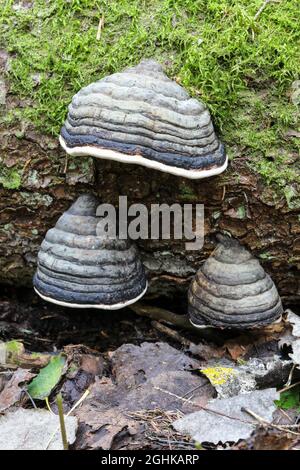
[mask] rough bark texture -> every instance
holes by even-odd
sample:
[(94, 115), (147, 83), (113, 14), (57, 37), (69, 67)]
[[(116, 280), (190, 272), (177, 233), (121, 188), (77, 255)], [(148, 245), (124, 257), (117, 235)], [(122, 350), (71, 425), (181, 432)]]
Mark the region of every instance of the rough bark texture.
[[(177, 292), (183, 300), (191, 277), (199, 266), (209, 255), (214, 247), (214, 233), (221, 230), (229, 232), (249, 248), (255, 255), (260, 257), (264, 267), (272, 276), (282, 296), (290, 303), (298, 302), (300, 298), (300, 209), (289, 208), (284, 197), (278, 197), (275, 191), (250, 169), (246, 158), (242, 156), (231, 163), (228, 170), (220, 176), (204, 180), (192, 181), (134, 165), (127, 165), (84, 157), (70, 158), (59, 147), (58, 139), (43, 135), (22, 120), (17, 126), (0, 125), (0, 282), (17, 286), (31, 286), (39, 246), (47, 230), (54, 225), (59, 216), (68, 208), (78, 195), (91, 190), (104, 202), (117, 204), (119, 195), (128, 195), (128, 205), (137, 202), (143, 202), (150, 208), (150, 203), (203, 203), (205, 207), (205, 245), (201, 251), (186, 251), (184, 242), (176, 240), (138, 241), (151, 281), (148, 295), (173, 297)], [(0, 107), (0, 115), (5, 116), (13, 109), (23, 107), (26, 103), (10, 93), (8, 83), (4, 79), (8, 56), (5, 51), (0, 51)], [(10, 189), (9, 172), (15, 172), (20, 181), (13, 185), (16, 189)]]
[(185, 251), (184, 242), (172, 240), (158, 241), (145, 240), (138, 242), (144, 262), (152, 279), (149, 292), (150, 296), (164, 295), (168, 297), (186, 290), (191, 277), (199, 265), (210, 253), (214, 247), (214, 233), (220, 230), (229, 232), (249, 248), (256, 256), (260, 256), (264, 268), (271, 274), (282, 296), (290, 303), (300, 300), (300, 234), (299, 211), (289, 209), (284, 199), (278, 199), (275, 192), (262, 181), (260, 177), (251, 170), (243, 157), (234, 160), (226, 173), (218, 177), (197, 181), (188, 180), (139, 167), (81, 157), (67, 158), (55, 139), (42, 135), (27, 127), (20, 138), (18, 129), (2, 129), (0, 144), (2, 163), (5, 167), (21, 169), (21, 186), (16, 190), (0, 188), (0, 281), (18, 286), (31, 285), (31, 278), (35, 269), (37, 251), (46, 231), (52, 226), (63, 211), (67, 209), (78, 194), (92, 190), (102, 201), (117, 204), (119, 195), (128, 195), (128, 204), (143, 202), (149, 207), (151, 203), (205, 203), (205, 245), (201, 251)]

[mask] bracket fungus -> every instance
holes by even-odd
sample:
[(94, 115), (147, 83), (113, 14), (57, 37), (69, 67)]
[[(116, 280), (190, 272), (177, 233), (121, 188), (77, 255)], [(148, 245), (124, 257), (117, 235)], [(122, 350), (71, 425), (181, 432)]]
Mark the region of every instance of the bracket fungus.
[(61, 132), (60, 143), (68, 154), (80, 156), (86, 155), (121, 162), (138, 164), (168, 173), (193, 179), (199, 179), (219, 174), (227, 168), (227, 158), (223, 144), (218, 139), (215, 133), (210, 114), (206, 107), (202, 102), (190, 97), (183, 87), (168, 78), (164, 73), (161, 65), (152, 60), (143, 60), (137, 66), (126, 69), (120, 73), (115, 73), (85, 87), (74, 96), (70, 105), (68, 115)]
[(112, 239), (107, 235), (98, 233), (97, 225), (100, 220), (96, 213), (99, 202), (93, 195), (82, 195), (73, 204), (58, 220), (55, 226), (47, 232), (38, 254), (38, 266), (33, 282), (35, 291), (45, 300), (59, 305), (77, 308), (93, 308), (113, 310), (122, 308), (135, 302), (143, 296), (147, 289), (147, 283), (143, 267), (137, 249), (133, 243), (128, 240)]
[(227, 237), (218, 236), (219, 243), (214, 251), (197, 272), (190, 286), (188, 296), (188, 310), (191, 323), (196, 327), (213, 326), (223, 328), (233, 328), (242, 329), (258, 327), (272, 323), (281, 317), (283, 310), (280, 297), (272, 280), (259, 263), (238, 241)]

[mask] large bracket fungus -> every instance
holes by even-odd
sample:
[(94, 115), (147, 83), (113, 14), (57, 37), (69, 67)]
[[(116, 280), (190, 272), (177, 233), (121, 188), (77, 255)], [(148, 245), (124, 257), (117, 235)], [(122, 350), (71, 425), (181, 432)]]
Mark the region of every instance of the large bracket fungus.
[(122, 308), (135, 302), (143, 296), (147, 288), (147, 283), (143, 267), (136, 247), (129, 240), (113, 239), (106, 235), (98, 233), (97, 226), (100, 218), (95, 215), (99, 202), (93, 195), (83, 195), (60, 217), (55, 226), (47, 232), (38, 254), (38, 267), (33, 281), (36, 292), (45, 300), (64, 306), (82, 308), (93, 308), (113, 310)]
[(161, 65), (152, 60), (143, 60), (139, 65), (104, 78), (83, 88), (73, 97), (65, 123), (61, 130), (60, 143), (68, 154), (81, 156), (86, 155), (128, 163), (138, 164), (172, 174), (194, 179), (199, 179), (219, 174), (227, 168), (227, 157), (223, 146), (216, 136), (209, 111), (203, 103), (190, 97), (183, 88), (164, 74)]
[(257, 327), (269, 324), (279, 319), (283, 311), (281, 301), (276, 288), (271, 278), (264, 270), (258, 261), (236, 240), (221, 236), (219, 240), (220, 242), (212, 254), (199, 269), (191, 283), (188, 295), (190, 321), (194, 326), (201, 327), (207, 325), (224, 328), (238, 328), (243, 329)]

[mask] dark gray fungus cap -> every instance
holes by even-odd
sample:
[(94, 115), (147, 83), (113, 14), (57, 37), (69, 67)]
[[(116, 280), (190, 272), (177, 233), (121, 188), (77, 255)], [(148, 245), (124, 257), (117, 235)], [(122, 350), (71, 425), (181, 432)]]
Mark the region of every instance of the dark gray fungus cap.
[(215, 327), (244, 329), (262, 326), (272, 323), (281, 317), (283, 310), (280, 297), (272, 280), (259, 263), (237, 240), (224, 239), (202, 266), (196, 274), (190, 286), (188, 296), (190, 322), (196, 326), (210, 325)]
[(35, 290), (44, 300), (64, 306), (79, 308), (120, 309), (135, 302), (143, 296), (147, 288), (147, 283), (144, 270), (136, 246), (128, 240), (112, 239), (106, 235), (98, 235), (97, 226), (100, 218), (95, 215), (99, 202), (93, 195), (83, 195), (61, 216), (54, 227), (48, 231), (42, 243), (38, 256), (38, 266), (33, 281)]
[(143, 60), (139, 65), (104, 78), (83, 88), (73, 97), (65, 123), (61, 130), (60, 143), (68, 154), (81, 156), (85, 155), (128, 163), (138, 164), (165, 172), (193, 179), (199, 179), (219, 174), (227, 168), (227, 159), (223, 145), (216, 136), (209, 111), (201, 101), (191, 98), (183, 88), (164, 74), (161, 65), (152, 60)]

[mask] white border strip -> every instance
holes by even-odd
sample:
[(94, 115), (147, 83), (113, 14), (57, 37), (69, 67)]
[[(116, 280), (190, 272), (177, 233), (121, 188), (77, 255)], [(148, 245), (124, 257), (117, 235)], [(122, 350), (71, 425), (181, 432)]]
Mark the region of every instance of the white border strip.
[(206, 170), (188, 170), (173, 166), (173, 167), (156, 161), (148, 159), (140, 155), (129, 155), (111, 150), (93, 146), (88, 146), (68, 147), (62, 136), (59, 136), (59, 140), (62, 147), (69, 155), (76, 156), (92, 156), (98, 158), (109, 160), (112, 160), (124, 163), (136, 164), (167, 173), (191, 179), (201, 179), (217, 175), (225, 171), (228, 165), (228, 156), (222, 166)]
[(194, 323), (193, 322), (190, 318), (189, 321), (195, 328), (200, 329), (209, 329), (213, 328), (215, 329), (216, 327), (212, 325), (208, 324), (198, 325)]
[(264, 328), (274, 324), (279, 323), (282, 321), (282, 314), (279, 318), (274, 321), (263, 326), (253, 326), (249, 328), (242, 326), (240, 328), (236, 327), (228, 327), (230, 328), (222, 327), (217, 327), (213, 325), (208, 324), (206, 325), (198, 325), (194, 323), (193, 323), (191, 319), (189, 319), (189, 321), (195, 328), (200, 329), (220, 329), (224, 330), (228, 329), (245, 330), (252, 330)]
[(146, 292), (148, 287), (148, 283), (146, 283), (146, 287), (140, 295), (133, 299), (123, 302), (118, 303), (113, 305), (101, 304), (78, 304), (61, 301), (55, 299), (44, 295), (39, 292), (35, 286), (34, 288), (35, 292), (44, 300), (51, 303), (62, 306), (66, 307), (83, 309), (84, 308), (88, 308), (108, 310), (116, 310), (121, 309), (134, 303), (138, 301)]

